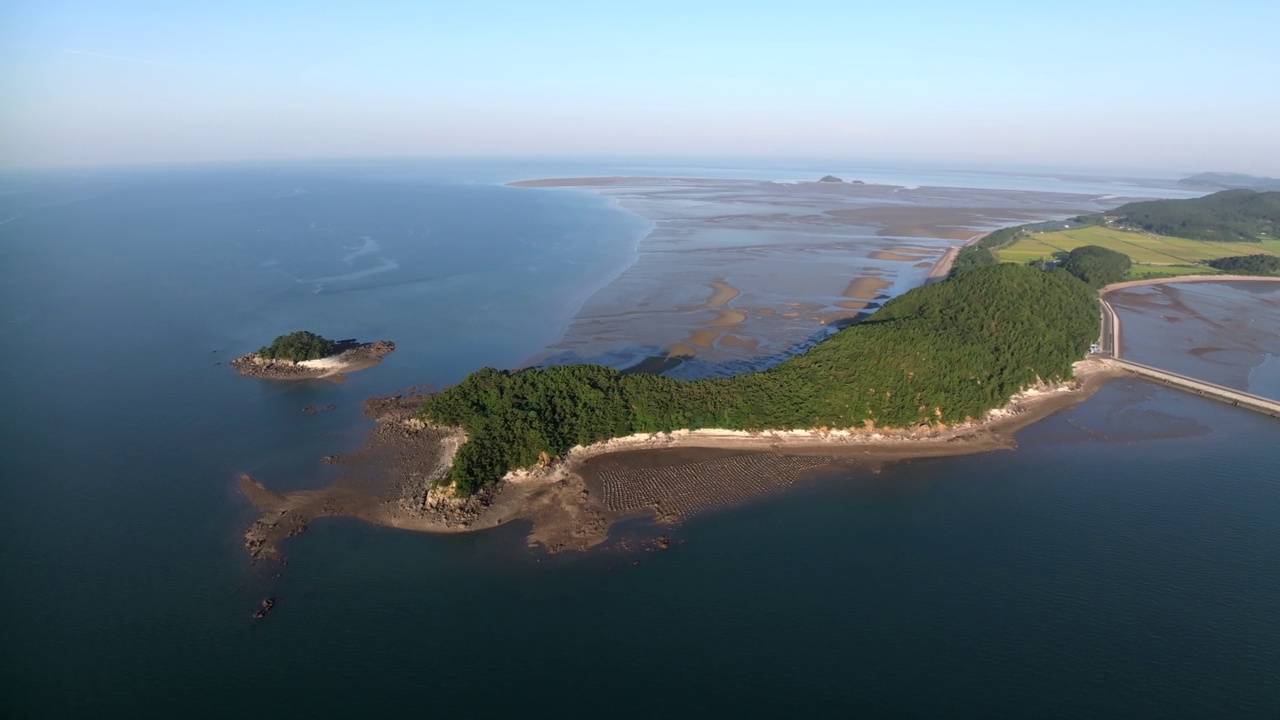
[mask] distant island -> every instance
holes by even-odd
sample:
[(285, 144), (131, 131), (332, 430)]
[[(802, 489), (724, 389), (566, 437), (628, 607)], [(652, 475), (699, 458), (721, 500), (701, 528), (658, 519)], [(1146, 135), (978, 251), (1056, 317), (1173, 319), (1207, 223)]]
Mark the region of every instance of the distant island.
[(1204, 172), (1179, 180), (1178, 184), (1186, 187), (1224, 189), (1250, 189), (1258, 191), (1273, 190), (1280, 190), (1280, 178), (1263, 177), (1239, 173), (1221, 172)]
[[(821, 183), (830, 183), (834, 184), (839, 183), (845, 183), (845, 181), (838, 177), (833, 175), (825, 175), (817, 181)], [(862, 185), (864, 182), (860, 180), (852, 180), (847, 182), (849, 184)]]
[(360, 343), (353, 339), (334, 341), (309, 331), (297, 331), (286, 335), (279, 336), (269, 345), (234, 359), (231, 364), (241, 376), (280, 380), (327, 379), (340, 382), (345, 374), (377, 365), (384, 356), (394, 351), (394, 342), (382, 340), (371, 343)]

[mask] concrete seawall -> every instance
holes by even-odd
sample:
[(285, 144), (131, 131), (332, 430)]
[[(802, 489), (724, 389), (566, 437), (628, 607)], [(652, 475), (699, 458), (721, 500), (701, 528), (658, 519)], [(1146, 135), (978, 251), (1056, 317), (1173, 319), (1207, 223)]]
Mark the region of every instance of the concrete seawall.
[(1267, 398), (1148, 366), (1119, 359), (1110, 359), (1109, 364), (1132, 374), (1192, 393), (1222, 401), (1234, 406), (1255, 411), (1276, 418), (1280, 418), (1280, 401)]
[[(1280, 418), (1280, 400), (1272, 399), (1122, 359), (1123, 347), (1122, 320), (1112, 306), (1103, 297), (1111, 290), (1151, 283), (1138, 282), (1110, 286), (1104, 289), (1099, 299), (1102, 319), (1102, 330), (1098, 355), (1115, 367), (1137, 376), (1202, 396), (1212, 398), (1245, 409)], [(1199, 276), (1176, 278), (1171, 281), (1206, 281)], [(1258, 278), (1238, 278), (1218, 276), (1218, 280), (1232, 281), (1237, 279), (1254, 280)]]

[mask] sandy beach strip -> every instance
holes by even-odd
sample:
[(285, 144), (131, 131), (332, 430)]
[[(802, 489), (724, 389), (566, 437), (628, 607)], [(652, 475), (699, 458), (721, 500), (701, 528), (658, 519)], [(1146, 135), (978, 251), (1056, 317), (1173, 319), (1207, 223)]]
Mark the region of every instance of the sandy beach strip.
[(715, 309), (723, 307), (740, 295), (740, 291), (736, 288), (723, 280), (716, 280), (709, 283), (712, 290), (712, 296), (705, 302), (698, 305), (677, 307), (677, 311), (693, 311), (709, 309)]

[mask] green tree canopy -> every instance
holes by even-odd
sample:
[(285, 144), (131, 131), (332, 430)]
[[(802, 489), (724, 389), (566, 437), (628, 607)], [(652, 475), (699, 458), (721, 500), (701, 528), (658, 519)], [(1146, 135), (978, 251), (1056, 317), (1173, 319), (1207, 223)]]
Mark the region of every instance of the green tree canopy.
[(288, 360), (296, 362), (323, 358), (333, 354), (336, 346), (334, 342), (314, 333), (307, 331), (299, 331), (279, 336), (270, 345), (259, 349), (257, 353), (261, 358)]
[(1099, 246), (1090, 245), (1077, 248), (1071, 251), (1061, 266), (1064, 270), (1092, 286), (1098, 288), (1122, 280), (1128, 273), (1132, 264), (1130, 258), (1125, 254)]
[(890, 301), (864, 323), (846, 328), (808, 351), (765, 371), (724, 378), (684, 381), (653, 375), (627, 374), (599, 365), (572, 365), (512, 372), (485, 368), (426, 400), (420, 413), (428, 421), (465, 428), (470, 438), (458, 451), (448, 477), (464, 495), (500, 478), (507, 470), (536, 464), (542, 455), (560, 456), (571, 447), (635, 433), (715, 427), (739, 430), (864, 427), (901, 427), (963, 422), (1004, 404), (1012, 394), (1037, 381), (1070, 377), (1072, 365), (1097, 337), (1100, 322), (1095, 292), (1063, 270), (1042, 271), (1019, 265), (1004, 264), (968, 270), (945, 282), (918, 288)]
[(1105, 214), (1109, 217), (1116, 217), (1120, 222), (1159, 234), (1208, 241), (1236, 242), (1241, 241), (1256, 242), (1265, 237), (1275, 238), (1280, 227), (1280, 191), (1258, 192), (1246, 189), (1235, 189), (1215, 193), (1201, 198), (1173, 200), (1160, 200), (1129, 203)]
[(1024, 227), (1020, 226), (997, 230), (988, 234), (977, 242), (961, 249), (953, 262), (951, 274), (955, 275), (975, 268), (991, 266), (999, 263), (998, 251), (1013, 244), (1025, 234)]

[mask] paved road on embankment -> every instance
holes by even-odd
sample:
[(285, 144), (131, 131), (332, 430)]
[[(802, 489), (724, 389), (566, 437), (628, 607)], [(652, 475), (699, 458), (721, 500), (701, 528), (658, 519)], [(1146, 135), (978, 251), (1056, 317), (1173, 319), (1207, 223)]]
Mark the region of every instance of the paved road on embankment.
[(1173, 282), (1237, 281), (1244, 280), (1280, 281), (1280, 278), (1261, 278), (1249, 276), (1187, 276), (1183, 277), (1115, 284), (1102, 289), (1099, 297), (1102, 319), (1102, 332), (1099, 356), (1103, 357), (1107, 363), (1132, 374), (1195, 394), (1208, 397), (1246, 409), (1280, 418), (1280, 400), (1271, 399), (1123, 359), (1122, 320), (1104, 296), (1111, 291), (1139, 285)]

